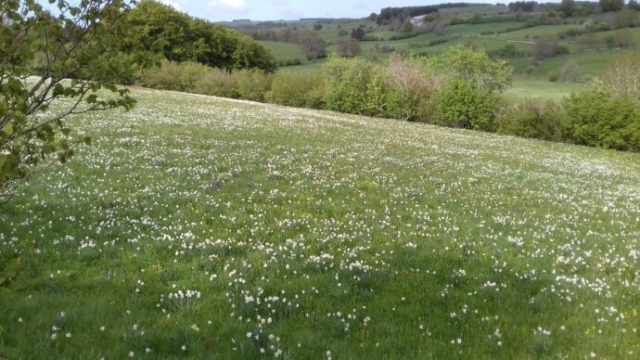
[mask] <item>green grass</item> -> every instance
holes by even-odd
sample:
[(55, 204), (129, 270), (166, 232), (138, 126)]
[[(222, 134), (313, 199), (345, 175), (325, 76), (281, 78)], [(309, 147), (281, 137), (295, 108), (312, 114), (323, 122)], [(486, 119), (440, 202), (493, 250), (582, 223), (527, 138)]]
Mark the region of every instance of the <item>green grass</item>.
[(300, 45), (289, 43), (269, 41), (257, 41), (261, 44), (269, 49), (274, 56), (277, 61), (282, 61), (299, 60), (303, 62), (307, 61), (306, 55), (304, 49)]
[(555, 36), (559, 33), (566, 30), (571, 29), (581, 29), (580, 25), (575, 25), (542, 25), (530, 28), (523, 29), (511, 32), (504, 33), (495, 35), (499, 38), (505, 39), (522, 40), (533, 41), (535, 37), (546, 35), (551, 35)]
[(479, 36), (482, 32), (486, 32), (490, 31), (495, 32), (509, 29), (510, 28), (516, 28), (521, 26), (525, 23), (514, 21), (508, 22), (491, 23), (483, 24), (460, 24), (447, 27), (447, 33), (456, 34), (460, 34), (470, 36)]
[(557, 82), (551, 82), (546, 80), (531, 79), (520, 77), (514, 79), (513, 86), (506, 91), (507, 98), (516, 100), (530, 97), (554, 99), (557, 100), (563, 97), (570, 95), (571, 93), (578, 92), (585, 89), (585, 85), (567, 83)]
[(277, 70), (280, 72), (294, 72), (301, 73), (299, 72), (308, 73), (312, 73), (320, 71), (320, 70), (323, 65), (327, 60), (325, 59), (317, 59), (312, 62), (306, 64), (290, 66), (282, 67)]
[(95, 136), (95, 146), (80, 148), (77, 157), (64, 166), (51, 166), (35, 176), (10, 204), (0, 207), (0, 357), (8, 359), (119, 359), (132, 357), (250, 359), (273, 357), (304, 359), (475, 359), (598, 358), (635, 359), (640, 352), (638, 337), (639, 271), (640, 155), (535, 141), (393, 121), (148, 90), (134, 90), (140, 105), (131, 113), (91, 113), (71, 124), (78, 132)]
[[(542, 61), (537, 65), (535, 70), (532, 75), (537, 78), (548, 80), (551, 75), (558, 72), (567, 61), (574, 61), (578, 64), (581, 74), (587, 79), (602, 75), (607, 68), (611, 61), (617, 57), (623, 56), (630, 53), (636, 52), (638, 50), (610, 50), (612, 51), (594, 52), (589, 52), (569, 54), (555, 57)], [(514, 63), (516, 73), (524, 74), (528, 63), (528, 59), (519, 59), (512, 62)]]

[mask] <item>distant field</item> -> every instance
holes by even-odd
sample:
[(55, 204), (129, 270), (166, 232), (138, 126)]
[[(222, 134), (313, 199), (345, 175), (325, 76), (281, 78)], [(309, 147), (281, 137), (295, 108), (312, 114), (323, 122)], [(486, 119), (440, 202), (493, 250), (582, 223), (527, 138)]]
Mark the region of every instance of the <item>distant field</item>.
[(569, 29), (580, 29), (580, 25), (541, 25), (535, 27), (523, 29), (511, 32), (495, 35), (499, 38), (505, 39), (524, 40), (531, 40), (533, 41), (536, 36), (547, 35), (557, 35), (559, 32), (568, 30)]
[(81, 148), (69, 164), (48, 167), (34, 177), (8, 206), (0, 207), (0, 356), (4, 359), (412, 359), (637, 359), (640, 292), (640, 155), (409, 123), (184, 94), (136, 89), (133, 94), (140, 102), (132, 112), (90, 113), (71, 121), (72, 129), (95, 136), (94, 146)]
[(546, 80), (529, 79), (521, 77), (514, 78), (513, 86), (506, 91), (505, 94), (508, 98), (516, 100), (530, 97), (537, 98), (556, 99), (556, 100), (569, 95), (574, 92), (579, 92), (587, 87), (583, 85), (558, 82), (550, 82)]
[(450, 26), (447, 29), (447, 33), (454, 34), (461, 34), (469, 36), (480, 36), (482, 32), (486, 32), (490, 31), (494, 32), (506, 30), (512, 28), (516, 28), (521, 26), (525, 23), (522, 22), (512, 21), (510, 22), (505, 22), (482, 24), (462, 24)]
[(509, 10), (507, 6), (494, 6), (478, 5), (476, 6), (459, 7), (451, 8), (445, 8), (439, 9), (439, 13), (452, 14), (492, 14), (502, 12), (508, 12)]
[(319, 71), (324, 63), (326, 62), (326, 59), (317, 59), (312, 62), (306, 64), (282, 67), (277, 70), (280, 72), (298, 72), (309, 73)]
[[(582, 74), (590, 77), (599, 76), (605, 71), (609, 63), (617, 57), (638, 51), (636, 50), (615, 50), (604, 52), (590, 52), (564, 55), (545, 60), (539, 63), (534, 71), (533, 76), (544, 79), (548, 79), (553, 74), (559, 71), (566, 62), (570, 61), (575, 61), (578, 65)], [(520, 59), (513, 62), (516, 68), (516, 72), (523, 74), (525, 73), (528, 61), (527, 59)]]
[(261, 44), (270, 49), (277, 61), (299, 60), (304, 62), (307, 61), (305, 53), (303, 48), (296, 44), (280, 42), (266, 41), (257, 41)]

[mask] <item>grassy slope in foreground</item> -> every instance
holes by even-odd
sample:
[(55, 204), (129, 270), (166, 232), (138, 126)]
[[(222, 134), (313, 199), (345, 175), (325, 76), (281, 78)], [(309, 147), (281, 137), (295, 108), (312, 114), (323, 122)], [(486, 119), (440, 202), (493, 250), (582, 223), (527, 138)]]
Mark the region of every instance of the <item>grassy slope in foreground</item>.
[(162, 358), (259, 358), (262, 353), (296, 359), (405, 358), (570, 358), (636, 358), (640, 352), (638, 328), (640, 233), (640, 154), (628, 154), (400, 122), (139, 89), (140, 106), (131, 113), (91, 113), (76, 129), (95, 134), (96, 144), (83, 150), (69, 165), (51, 167), (26, 186), (12, 204), (0, 210), (0, 255), (4, 273), (18, 274), (8, 286), (0, 287), (0, 356), (6, 358), (120, 358), (145, 355)]

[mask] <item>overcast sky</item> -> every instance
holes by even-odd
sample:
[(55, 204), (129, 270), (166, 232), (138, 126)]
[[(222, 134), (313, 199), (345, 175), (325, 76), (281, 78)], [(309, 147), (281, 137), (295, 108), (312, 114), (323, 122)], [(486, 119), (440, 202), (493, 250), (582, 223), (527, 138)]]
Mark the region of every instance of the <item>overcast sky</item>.
[[(400, 6), (427, 5), (448, 2), (444, 0), (428, 1), (396, 0), (278, 0), (160, 0), (161, 2), (172, 5), (177, 9), (196, 17), (217, 21), (229, 21), (235, 19), (268, 20), (296, 20), (300, 18), (313, 18), (326, 17), (337, 18), (341, 17), (358, 18), (367, 16), (373, 12), (378, 13), (382, 7)], [(466, 2), (492, 2), (490, 1), (480, 1), (466, 0)]]

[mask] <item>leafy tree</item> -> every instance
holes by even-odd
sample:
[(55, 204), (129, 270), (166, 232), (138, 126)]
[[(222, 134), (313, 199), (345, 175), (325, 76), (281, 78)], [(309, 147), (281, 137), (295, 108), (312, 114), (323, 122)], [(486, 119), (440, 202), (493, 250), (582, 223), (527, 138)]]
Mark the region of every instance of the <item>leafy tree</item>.
[(624, 0), (599, 0), (600, 7), (603, 13), (604, 12), (614, 12), (622, 10), (624, 6)]
[(450, 76), (461, 79), (468, 83), (471, 83), (473, 87), (482, 88), (492, 91), (503, 91), (511, 85), (513, 69), (506, 60), (493, 60), (483, 51), (476, 50), (471, 47), (461, 45), (457, 45), (449, 49), (439, 56), (429, 59), (431, 66)]
[(576, 7), (575, 0), (562, 0), (561, 4), (559, 6), (558, 11), (564, 14), (564, 15), (568, 17), (573, 15), (576, 11)]
[(234, 30), (210, 22), (206, 20), (194, 18), (179, 12), (170, 6), (162, 4), (154, 0), (142, 0), (136, 7), (127, 12), (125, 21), (129, 30), (122, 40), (122, 51), (145, 50), (150, 50), (160, 44), (162, 48), (162, 53), (167, 60), (179, 62), (192, 61), (213, 67), (229, 70), (249, 68), (256, 68), (269, 72), (275, 71), (276, 67), (275, 60), (267, 48)]
[(337, 50), (338, 54), (342, 57), (356, 57), (362, 55), (362, 50), (360, 44), (358, 40), (354, 38), (348, 38), (350, 39), (345, 39), (341, 41), (337, 44)]
[(116, 82), (125, 75), (135, 73), (139, 69), (152, 65), (154, 59), (141, 53), (131, 53), (125, 56), (117, 50), (123, 31), (121, 16), (128, 5), (122, 0), (81, 0), (77, 6), (73, 6), (62, 0), (57, 1), (58, 15), (54, 15), (47, 11), (35, 0), (2, 0), (0, 4), (2, 19), (0, 26), (0, 204), (10, 200), (17, 186), (29, 178), (40, 164), (56, 155), (58, 160), (64, 163), (74, 155), (74, 148), (82, 142), (89, 143), (91, 138), (75, 138), (64, 121), (68, 116), (85, 114), (92, 111), (119, 108), (130, 109), (135, 102), (126, 89), (117, 88)]
[(409, 20), (405, 21), (405, 22), (402, 28), (402, 32), (406, 34), (411, 33), (414, 31), (414, 26), (410, 18)]
[(535, 42), (534, 55), (538, 60), (550, 58), (557, 55), (568, 53), (569, 49), (565, 46), (560, 44), (558, 39), (554, 36), (550, 35), (545, 35), (537, 38)]
[(435, 107), (435, 117), (440, 125), (460, 127), (486, 131), (495, 131), (495, 111), (497, 110), (498, 100), (497, 94), (511, 85), (513, 68), (506, 60), (493, 60), (483, 51), (476, 50), (470, 47), (459, 45), (449, 49), (439, 56), (427, 60), (432, 68), (436, 70), (445, 77), (444, 86), (436, 93), (434, 101)]
[(362, 26), (360, 26), (357, 28), (352, 29), (351, 36), (351, 38), (361, 41), (365, 38), (366, 34)]
[(629, 0), (629, 1), (627, 5), (629, 9), (637, 11), (640, 11), (640, 4), (638, 4), (637, 0)]

